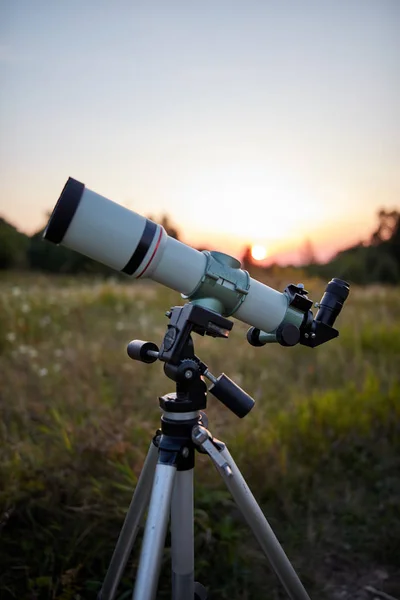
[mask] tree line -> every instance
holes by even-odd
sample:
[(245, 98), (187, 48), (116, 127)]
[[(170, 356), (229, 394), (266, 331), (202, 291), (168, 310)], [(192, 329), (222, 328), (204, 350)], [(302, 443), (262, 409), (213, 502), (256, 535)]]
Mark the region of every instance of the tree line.
[(331, 261), (324, 265), (316, 264), (309, 265), (308, 270), (313, 274), (326, 278), (336, 276), (355, 283), (364, 284), (376, 283), (395, 284), (400, 284), (400, 212), (396, 210), (389, 210), (381, 209), (377, 215), (377, 225), (370, 238), (336, 254)]
[[(313, 276), (329, 279), (333, 277), (338, 277), (351, 282), (364, 285), (373, 283), (400, 284), (400, 211), (381, 209), (377, 214), (377, 225), (369, 239), (358, 243), (337, 253), (331, 260), (325, 263), (318, 263), (312, 245), (309, 239), (299, 251), (300, 267), (291, 266), (291, 270), (298, 268)], [(243, 267), (250, 272), (257, 265), (258, 271), (260, 268), (252, 258), (250, 245), (244, 251), (242, 262)], [(263, 268), (268, 273), (276, 272), (278, 266), (274, 264)]]
[[(377, 225), (369, 239), (337, 253), (328, 263), (320, 264), (314, 259), (311, 245), (306, 251), (300, 249), (300, 255), (305, 261), (300, 267), (311, 275), (326, 278), (334, 276), (342, 278), (354, 283), (363, 284), (377, 283), (394, 284), (400, 283), (400, 211), (381, 209), (377, 215)], [(43, 229), (30, 236), (20, 232), (3, 218), (0, 217), (0, 269), (23, 269), (70, 274), (82, 273), (104, 275), (115, 274), (115, 271), (78, 253), (63, 247), (42, 241)], [(159, 221), (170, 236), (179, 239), (179, 231), (165, 214)], [(244, 268), (250, 271), (256, 266), (252, 260), (250, 248), (246, 248), (242, 260)]]

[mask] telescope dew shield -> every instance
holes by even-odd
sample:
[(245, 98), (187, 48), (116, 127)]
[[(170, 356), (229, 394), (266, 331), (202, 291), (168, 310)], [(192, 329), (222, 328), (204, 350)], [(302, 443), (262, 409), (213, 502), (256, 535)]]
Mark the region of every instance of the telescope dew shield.
[(67, 247), (83, 254), (112, 268), (137, 278), (145, 275), (179, 292), (189, 294), (196, 286), (204, 271), (205, 259), (203, 254), (168, 236), (162, 226), (88, 189), (81, 183), (73, 179), (69, 178), (54, 209), (44, 233), (44, 239)]
[(208, 304), (209, 308), (226, 316), (232, 315), (240, 320), (265, 332), (275, 331), (288, 314), (288, 296), (249, 277), (247, 273), (241, 270), (239, 261), (221, 253), (213, 252), (200, 252), (173, 238), (169, 237), (162, 226), (86, 188), (84, 184), (69, 178), (54, 209), (44, 233), (44, 239), (68, 247), (108, 266), (136, 278), (143, 276), (148, 277), (182, 294), (187, 299)]

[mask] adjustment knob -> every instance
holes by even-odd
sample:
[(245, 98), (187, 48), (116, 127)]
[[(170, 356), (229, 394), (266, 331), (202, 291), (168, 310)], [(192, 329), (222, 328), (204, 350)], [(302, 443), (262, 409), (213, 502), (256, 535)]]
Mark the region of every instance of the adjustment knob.
[(138, 340), (133, 340), (128, 344), (127, 349), (128, 356), (133, 359), (149, 364), (154, 362), (158, 359), (159, 349), (155, 343), (146, 341)]
[(195, 360), (189, 359), (183, 359), (180, 364), (176, 370), (176, 381), (185, 382), (183, 381), (189, 382), (199, 375), (199, 366)]
[(266, 344), (268, 342), (263, 342), (260, 340), (260, 336), (261, 330), (254, 327), (251, 327), (247, 332), (247, 340), (252, 346), (256, 347), (260, 347)]
[(276, 338), (279, 343), (283, 346), (289, 347), (297, 344), (300, 340), (300, 331), (298, 327), (291, 323), (287, 323), (279, 326), (276, 331)]
[(242, 418), (248, 414), (253, 407), (255, 403), (254, 399), (241, 388), (227, 376), (223, 373), (217, 378), (214, 377), (214, 383), (210, 386), (209, 391), (211, 393), (234, 413), (240, 418)]

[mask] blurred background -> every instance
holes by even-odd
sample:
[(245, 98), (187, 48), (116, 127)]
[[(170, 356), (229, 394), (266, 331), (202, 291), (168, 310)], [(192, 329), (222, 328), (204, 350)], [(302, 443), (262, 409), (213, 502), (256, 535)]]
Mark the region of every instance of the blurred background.
[[(131, 364), (124, 350), (131, 337), (161, 341), (166, 327), (164, 310), (182, 301), (179, 295), (149, 282), (135, 282), (69, 250), (44, 243), (40, 238), (49, 215), (69, 175), (85, 183), (89, 188), (164, 225), (169, 234), (198, 249), (220, 250), (238, 257), (254, 277), (281, 291), (289, 283), (304, 282), (313, 300), (319, 300), (328, 279), (339, 276), (351, 282), (351, 294), (338, 323), (340, 338), (318, 349), (248, 346), (245, 325), (236, 322), (229, 341), (201, 339), (195, 347), (214, 373), (224, 371), (256, 398), (257, 406), (243, 423), (210, 400), (210, 430), (225, 440), (313, 598), (338, 599), (400, 598), (400, 426), (400, 5), (397, 0), (301, 1), (99, 1), (0, 0), (0, 397), (2, 412), (0, 468), (1, 598), (96, 598), (159, 414), (157, 396), (171, 390), (159, 365)], [(211, 466), (200, 459), (196, 495), (196, 565), (199, 578), (219, 600), (285, 597)], [(138, 556), (134, 553), (117, 598), (129, 598)], [(159, 598), (169, 598), (168, 539)]]

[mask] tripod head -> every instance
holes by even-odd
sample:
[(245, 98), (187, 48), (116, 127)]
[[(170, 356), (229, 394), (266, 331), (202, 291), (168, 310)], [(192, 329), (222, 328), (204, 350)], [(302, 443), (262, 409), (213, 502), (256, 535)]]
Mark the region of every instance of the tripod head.
[[(207, 365), (195, 355), (192, 333), (227, 339), (234, 323), (217, 312), (209, 294), (183, 306), (175, 306), (165, 313), (170, 322), (160, 348), (155, 343), (135, 340), (128, 344), (128, 355), (133, 359), (148, 363), (154, 362), (158, 359), (164, 362), (164, 372), (168, 377), (176, 382), (176, 393), (163, 396), (160, 400), (160, 405), (165, 411), (176, 412), (188, 412), (205, 408), (207, 389), (202, 376), (206, 377), (213, 383), (208, 390), (240, 418), (248, 414), (255, 402), (248, 394), (223, 373), (217, 378), (209, 372)], [(335, 278), (330, 281), (320, 302), (314, 304), (309, 298), (303, 284), (291, 284), (285, 288), (284, 292), (288, 305), (285, 318), (274, 331), (268, 333), (252, 326), (247, 333), (247, 341), (254, 346), (261, 346), (275, 341), (284, 346), (294, 346), (298, 343), (313, 348), (337, 337), (340, 333), (333, 326), (349, 293), (348, 282)], [(313, 306), (319, 308), (315, 318), (311, 310)]]
[(136, 340), (129, 343), (127, 350), (130, 358), (147, 363), (152, 363), (159, 359), (164, 362), (164, 372), (171, 379), (176, 382), (176, 393), (167, 395), (160, 398), (160, 407), (167, 412), (189, 412), (206, 408), (207, 388), (202, 376), (207, 377), (213, 383), (208, 390), (212, 394), (240, 418), (244, 417), (251, 409), (255, 403), (253, 399), (227, 376), (223, 373), (217, 378), (209, 372), (207, 365), (195, 355), (192, 334), (207, 335), (214, 337), (227, 338), (233, 326), (233, 322), (215, 312), (197, 304), (188, 303), (187, 305), (174, 307), (165, 314), (170, 320), (160, 348), (154, 343)]

